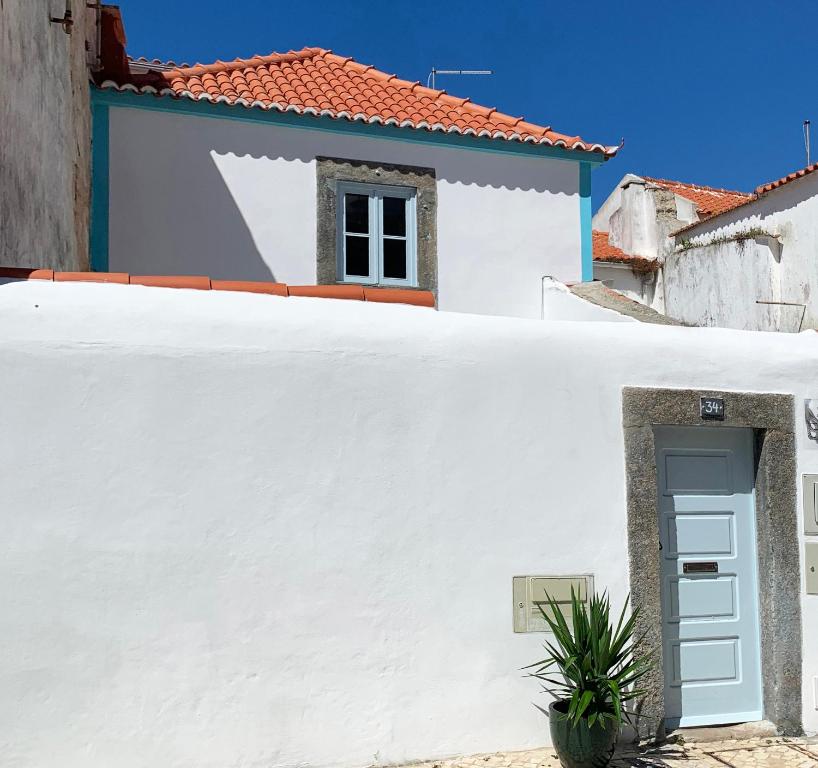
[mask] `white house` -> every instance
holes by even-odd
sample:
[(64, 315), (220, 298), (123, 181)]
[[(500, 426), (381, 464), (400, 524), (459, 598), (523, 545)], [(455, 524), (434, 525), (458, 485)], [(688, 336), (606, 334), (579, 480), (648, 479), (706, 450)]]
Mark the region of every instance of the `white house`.
[(818, 246), (818, 165), (813, 165), (759, 187), (751, 194), (627, 174), (593, 218), (594, 276), (612, 288), (687, 325), (724, 327), (751, 330), (794, 332), (818, 326), (818, 268), (814, 262)]
[(665, 295), (668, 289), (664, 281), (666, 259), (675, 251), (674, 233), (684, 226), (705, 220), (751, 199), (746, 193), (663, 179), (629, 174), (625, 176), (593, 216), (593, 277), (628, 296), (661, 312), (665, 312)]
[[(357, 767), (547, 744), (546, 698), (519, 668), (543, 656), (536, 607), (542, 589), (580, 584), (609, 591), (616, 606), (631, 592), (645, 641), (663, 662), (646, 681), (645, 722), (651, 727), (769, 719), (784, 733), (817, 733), (818, 535), (815, 512), (818, 448), (802, 404), (817, 394), (818, 350), (814, 331), (791, 335), (599, 322), (537, 321), (437, 312), (430, 308), (216, 290), (177, 290), (128, 284), (93, 285), (45, 272), (0, 286), (0, 460), (3, 494), (0, 551), (0, 688), (0, 750), (9, 766), (221, 768), (226, 765)], [(559, 317), (573, 297), (546, 293), (548, 317)]]
[(293, 284), (347, 283), (425, 289), (436, 295), (438, 309), (535, 318), (543, 316), (543, 279), (549, 277), (568, 283), (591, 279), (591, 169), (614, 155), (617, 148), (584, 141), (388, 74), (316, 47), (299, 51), (185, 68), (132, 60), (129, 75), (101, 81), (92, 93), (94, 117), (94, 190), (92, 220), (92, 263), (94, 270), (146, 274), (204, 274), (216, 279), (273, 280)]
[(675, 249), (665, 259), (666, 308), (668, 313), (687, 323), (756, 330), (793, 332), (818, 326), (818, 178), (818, 163), (758, 187), (742, 204), (701, 222), (694, 222), (674, 233)]

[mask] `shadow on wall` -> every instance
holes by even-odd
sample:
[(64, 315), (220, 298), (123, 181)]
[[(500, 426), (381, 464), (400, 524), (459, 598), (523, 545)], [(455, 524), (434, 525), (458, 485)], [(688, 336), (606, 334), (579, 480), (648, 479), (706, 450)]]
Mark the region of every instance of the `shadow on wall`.
[(117, 190), (122, 196), (120, 206), (130, 212), (126, 221), (118, 220), (121, 229), (117, 236), (127, 242), (142, 242), (144, 233), (152, 230), (162, 234), (151, 239), (150, 246), (139, 251), (137, 265), (132, 258), (122, 257), (128, 263), (118, 263), (117, 250), (110, 253), (109, 269), (145, 274), (175, 274), (208, 275), (214, 279), (230, 279), (276, 281), (276, 275), (261, 253), (245, 218), (218, 164), (218, 158), (211, 153), (196, 151), (194, 159), (187, 155), (183, 172), (162, 174), (160, 188), (153, 191), (151, 197), (158, 197), (163, 202), (150, 204), (143, 216), (139, 216), (140, 200), (128, 200), (129, 190), (144, 186), (144, 177), (132, 185), (129, 180)]
[(226, 124), (221, 121), (201, 121), (208, 124), (207, 140), (213, 153), (222, 156), (250, 157), (259, 160), (284, 160), (290, 162), (312, 163), (316, 156), (329, 156), (365, 162), (410, 165), (435, 168), (438, 181), (481, 187), (572, 195), (578, 193), (578, 165), (573, 162), (559, 161), (549, 163), (547, 173), (537, 160), (527, 155), (514, 156), (482, 151), (470, 151), (456, 148), (379, 139), (373, 127), (373, 138), (275, 126), (229, 122), (227, 130), (216, 128)]

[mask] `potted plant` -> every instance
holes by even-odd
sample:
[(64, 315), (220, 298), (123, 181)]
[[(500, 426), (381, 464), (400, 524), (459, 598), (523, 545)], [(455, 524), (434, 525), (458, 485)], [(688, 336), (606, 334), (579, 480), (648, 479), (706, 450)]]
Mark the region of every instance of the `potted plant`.
[(648, 655), (639, 653), (639, 643), (634, 640), (635, 620), (639, 612), (635, 609), (627, 619), (627, 599), (615, 628), (610, 622), (610, 602), (607, 594), (592, 595), (587, 605), (571, 589), (571, 628), (556, 601), (547, 596), (549, 611), (540, 610), (553, 636), (553, 642), (544, 642), (549, 655), (543, 660), (529, 666), (531, 676), (543, 681), (543, 688), (554, 697), (548, 712), (552, 743), (564, 768), (604, 768), (612, 758), (621, 725), (629, 716), (625, 704), (644, 695), (635, 683), (652, 668), (652, 661)]

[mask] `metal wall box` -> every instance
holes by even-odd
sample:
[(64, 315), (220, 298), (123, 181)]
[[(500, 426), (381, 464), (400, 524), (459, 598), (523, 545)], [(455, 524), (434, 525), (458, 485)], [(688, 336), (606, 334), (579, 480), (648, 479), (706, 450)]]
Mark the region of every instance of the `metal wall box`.
[(571, 587), (586, 604), (593, 593), (593, 575), (581, 575), (519, 576), (513, 577), (513, 628), (516, 633), (550, 631), (541, 611), (552, 613), (546, 596), (550, 596), (558, 605), (560, 610), (571, 627)]
[(818, 474), (803, 474), (802, 488), (804, 519), (804, 533), (808, 535), (818, 535)]
[(805, 544), (805, 552), (804, 565), (805, 571), (806, 593), (809, 595), (818, 595), (818, 542), (809, 542)]

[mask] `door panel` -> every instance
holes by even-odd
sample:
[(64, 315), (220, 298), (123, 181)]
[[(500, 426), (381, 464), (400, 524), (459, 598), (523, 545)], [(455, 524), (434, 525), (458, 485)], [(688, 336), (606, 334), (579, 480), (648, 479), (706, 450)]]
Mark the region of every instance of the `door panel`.
[(661, 569), (661, 584), (666, 716), (669, 726), (722, 724), (762, 719), (758, 618), (752, 430), (698, 427), (655, 427)]
[(670, 579), (668, 583), (668, 620), (673, 621), (698, 619), (702, 621), (725, 618), (738, 618), (735, 590), (735, 576), (724, 576), (715, 578), (706, 578), (702, 577)]
[(727, 638), (720, 640), (696, 641), (679, 641), (673, 643), (673, 682), (677, 684), (720, 681), (735, 682), (738, 678), (738, 645), (737, 638)]

